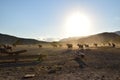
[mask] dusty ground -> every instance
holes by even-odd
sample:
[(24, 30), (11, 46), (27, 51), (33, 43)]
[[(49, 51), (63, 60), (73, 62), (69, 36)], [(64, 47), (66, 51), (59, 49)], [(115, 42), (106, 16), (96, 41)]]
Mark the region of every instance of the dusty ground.
[[(33, 46), (19, 46), (13, 50), (17, 50), (25, 49), (29, 50), (25, 53), (20, 54), (23, 55), (37, 55), (42, 54), (46, 55), (46, 56), (43, 61), (38, 64), (34, 64), (26, 66), (14, 66), (14, 65), (10, 67), (1, 67), (1, 66), (3, 63), (0, 64), (0, 80), (120, 80), (120, 49), (118, 48), (93, 48), (89, 50), (84, 51), (85, 55), (85, 59), (81, 60), (83, 61), (88, 65), (83, 68), (80, 68), (78, 63), (74, 60), (75, 56), (74, 54), (75, 50), (69, 50), (65, 48), (49, 48), (51, 47), (45, 48), (40, 48)], [(31, 78), (24, 78), (24, 74), (25, 76), (27, 74), (35, 74), (35, 77)], [(34, 59), (33, 62), (36, 62)], [(24, 63), (27, 64), (27, 63), (28, 62)], [(16, 64), (18, 63), (13, 63)], [(7, 64), (10, 65), (12, 64)]]

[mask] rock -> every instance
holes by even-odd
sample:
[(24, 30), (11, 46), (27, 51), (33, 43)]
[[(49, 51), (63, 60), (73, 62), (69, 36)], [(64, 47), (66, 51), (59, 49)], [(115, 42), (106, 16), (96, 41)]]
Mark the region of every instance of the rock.
[(35, 77), (35, 74), (27, 74), (22, 78), (31, 78)]

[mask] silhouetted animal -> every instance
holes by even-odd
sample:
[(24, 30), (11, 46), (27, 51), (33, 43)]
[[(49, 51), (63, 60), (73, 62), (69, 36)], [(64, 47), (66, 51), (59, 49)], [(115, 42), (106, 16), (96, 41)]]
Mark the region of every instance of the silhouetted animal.
[(89, 48), (89, 45), (85, 44), (84, 45), (85, 48)]
[(71, 44), (66, 44), (68, 48), (72, 48), (74, 46)]
[(62, 47), (62, 44), (59, 44), (59, 47)]
[(42, 48), (42, 45), (38, 45), (39, 48)]
[(99, 45), (96, 43), (92, 44), (96, 47)]
[(109, 41), (108, 46), (112, 46), (112, 45)]
[(78, 47), (82, 49), (83, 49), (83, 45), (79, 44), (77, 44)]
[(116, 47), (117, 46), (113, 43), (112, 42), (112, 47)]

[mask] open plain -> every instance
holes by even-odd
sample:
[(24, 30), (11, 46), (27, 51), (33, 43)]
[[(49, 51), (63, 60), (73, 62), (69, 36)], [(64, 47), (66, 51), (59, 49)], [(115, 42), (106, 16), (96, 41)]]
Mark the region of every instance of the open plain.
[[(88, 66), (81, 67), (83, 68), (80, 67), (78, 62), (76, 61), (75, 60), (75, 51), (78, 49), (68, 49), (65, 47), (58, 47), (54, 48), (49, 46), (47, 47), (38, 48), (38, 46), (34, 45), (22, 45), (14, 48), (12, 49), (15, 51), (24, 49), (28, 50), (26, 51), (28, 52), (19, 54), (19, 56), (24, 56), (24, 58), (20, 58), (17, 62), (14, 62), (14, 59), (10, 61), (2, 60), (2, 58), (0, 60), (0, 80), (120, 80), (120, 48), (102, 47), (95, 48), (91, 48), (84, 50), (85, 58), (81, 60)], [(39, 61), (37, 57), (34, 58), (35, 55), (39, 57), (40, 55), (44, 55), (44, 57), (43, 59)], [(35, 75), (32, 77), (27, 77), (29, 78), (23, 77), (26, 75)], [(0, 57), (5, 57), (8, 56), (7, 54), (3, 55), (3, 53)], [(27, 56), (28, 58), (30, 55), (31, 59), (30, 58), (26, 60)], [(33, 57), (31, 57), (32, 55)]]

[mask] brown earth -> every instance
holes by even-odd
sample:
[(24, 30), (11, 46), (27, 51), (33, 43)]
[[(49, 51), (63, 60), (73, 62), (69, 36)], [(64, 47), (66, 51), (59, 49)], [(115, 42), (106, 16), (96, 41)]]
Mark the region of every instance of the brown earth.
[[(79, 65), (77, 61), (75, 61), (75, 57), (76, 57), (74, 54), (76, 49), (72, 50), (64, 48), (57, 48), (47, 47), (39, 48), (36, 46), (31, 46), (25, 45), (27, 46), (17, 46), (15, 49), (14, 47), (14, 51), (25, 49), (27, 49), (27, 52), (25, 53), (21, 53), (20, 56), (24, 56), (27, 55), (27, 57), (33, 55), (40, 56), (38, 55), (42, 54), (47, 56), (39, 63), (30, 65), (29, 66), (30, 61), (22, 61), (22, 60), (15, 63), (14, 62), (10, 63), (4, 63), (4, 60), (0, 59), (1, 63), (0, 63), (0, 80), (120, 80), (120, 49), (118, 48), (96, 48), (91, 48), (88, 50), (86, 50), (84, 51), (85, 55), (85, 59), (82, 59), (82, 61), (88, 66), (82, 67), (84, 68), (79, 67)], [(23, 77), (27, 74), (34, 74), (36, 75), (32, 78), (25, 78)], [(29, 64), (27, 65), (18, 66), (20, 65), (17, 63), (27, 64)], [(31, 61), (34, 62), (32, 63), (36, 63), (37, 58)], [(10, 65), (12, 66), (7, 66), (6, 68), (6, 65)], [(5, 64), (4, 67), (2, 65), (4, 64)], [(4, 57), (6, 56), (8, 55), (4, 55)], [(3, 56), (3, 55), (4, 54), (0, 55)]]

